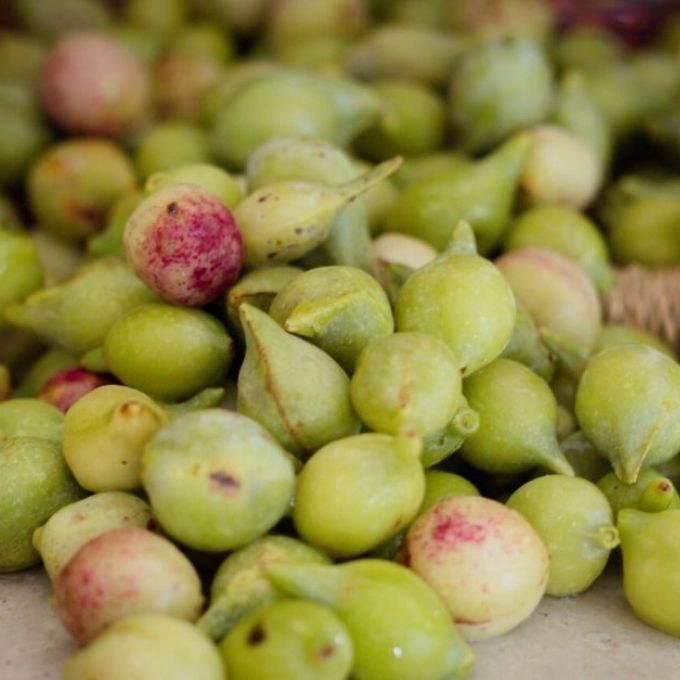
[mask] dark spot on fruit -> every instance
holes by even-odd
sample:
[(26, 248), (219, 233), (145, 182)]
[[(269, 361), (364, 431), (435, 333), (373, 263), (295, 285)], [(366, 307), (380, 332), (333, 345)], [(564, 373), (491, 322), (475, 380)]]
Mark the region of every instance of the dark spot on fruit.
[(662, 481), (664, 482), (659, 483), (658, 490), (661, 492), (667, 492), (670, 490), (671, 486), (670, 482), (666, 481)]
[(240, 487), (240, 482), (236, 478), (229, 474), (223, 471), (218, 471), (210, 474), (210, 479), (226, 489), (236, 489)]
[(251, 630), (248, 637), (247, 641), (249, 645), (255, 646), (260, 644), (265, 641), (266, 635), (264, 629), (260, 623), (256, 623)]
[(322, 647), (319, 651), (318, 656), (322, 659), (326, 659), (330, 657), (335, 653), (335, 646), (329, 643)]
[(297, 227), (294, 229), (294, 233), (298, 235), (300, 235), (303, 233), (303, 229), (299, 227)]
[(258, 201), (258, 203), (265, 203), (268, 198), (268, 194), (267, 196), (266, 194), (261, 196), (257, 199)]
[(156, 523), (153, 519), (149, 519), (146, 525), (147, 530), (152, 531), (156, 531), (157, 527)]
[(273, 259), (278, 254), (275, 252), (271, 252), (267, 254), (267, 259)]
[(177, 214), (178, 210), (178, 205), (174, 202), (172, 202), (168, 204), (166, 209), (168, 214), (173, 215)]

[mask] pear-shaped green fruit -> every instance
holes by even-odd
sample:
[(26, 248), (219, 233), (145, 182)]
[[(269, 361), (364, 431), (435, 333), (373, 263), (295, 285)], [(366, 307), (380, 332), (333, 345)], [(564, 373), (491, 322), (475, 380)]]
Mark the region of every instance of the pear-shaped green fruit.
[(175, 539), (192, 548), (212, 552), (222, 552), (242, 546), (264, 534), (278, 522), (288, 509), (294, 486), (293, 465), (288, 455), (264, 429), (245, 416), (219, 409), (209, 409), (183, 415), (161, 429), (147, 445), (142, 460), (142, 479), (155, 515), (165, 530)]
[(429, 584), (445, 604), (450, 616), (468, 640), (482, 640), (508, 632), (530, 616), (543, 596), (548, 578), (549, 560), (545, 546), (530, 524), (517, 512), (493, 500), (476, 496), (451, 496), (443, 499), (418, 517), (408, 531), (405, 550), (409, 567)]
[(8, 324), (3, 316), (3, 309), (11, 303), (20, 301), (28, 295), (43, 285), (44, 275), (38, 256), (35, 245), (28, 235), (14, 232), (0, 227), (0, 330)]
[(34, 293), (22, 302), (10, 306), (6, 311), (8, 319), (15, 325), (32, 331), (49, 344), (57, 346), (73, 355), (78, 356), (102, 344), (107, 333), (116, 320), (127, 311), (139, 305), (156, 300), (156, 295), (138, 279), (132, 270), (119, 258), (111, 257), (92, 261), (85, 266), (72, 278), (63, 283)]
[(40, 562), (40, 556), (32, 544), (32, 533), (61, 507), (79, 499), (84, 495), (70, 473), (57, 443), (37, 437), (17, 437), (0, 441), (0, 476), (3, 481), (0, 487), (0, 573), (21, 570)]
[(620, 543), (611, 509), (606, 497), (593, 483), (583, 479), (561, 475), (546, 475), (530, 481), (520, 487), (507, 501), (507, 505), (524, 516), (545, 543), (550, 559), (550, 567), (546, 593), (560, 597), (579, 593), (587, 589), (597, 578), (605, 568), (611, 551)]
[(85, 680), (94, 676), (101, 680), (118, 680), (143, 676), (162, 677), (166, 680), (182, 680), (188, 677), (198, 680), (224, 680), (223, 664), (216, 648), (190, 623), (169, 615), (157, 613), (138, 613), (115, 622), (87, 647), (71, 655), (64, 666), (64, 680)]
[(529, 313), (523, 305), (518, 303), (514, 331), (501, 356), (521, 363), (528, 367), (545, 380), (550, 380), (554, 372), (554, 362), (547, 347), (543, 342), (534, 321)]
[(402, 190), (422, 179), (458, 170), (468, 165), (469, 161), (462, 153), (448, 150), (440, 151), (405, 159), (404, 163), (396, 173), (393, 179), (395, 184)]
[(632, 509), (623, 509), (618, 516), (618, 527), (621, 539), (621, 550), (623, 558), (623, 582), (626, 599), (637, 616), (649, 625), (672, 635), (680, 637), (680, 588), (677, 575), (680, 570), (680, 549), (677, 538), (680, 527), (680, 510), (676, 509), (655, 513), (647, 513)]
[(215, 574), (212, 584), (210, 605), (196, 624), (199, 628), (214, 640), (221, 640), (242, 616), (283, 596), (264, 575), (267, 565), (306, 562), (326, 564), (330, 561), (324, 554), (298, 540), (283, 535), (267, 535), (232, 553), (220, 566)]
[(306, 564), (270, 566), (267, 570), (268, 576), (278, 588), (293, 596), (311, 599), (331, 607), (348, 628), (354, 644), (354, 661), (351, 675), (358, 680), (436, 680), (448, 677), (464, 677), (474, 664), (474, 653), (459, 635), (441, 601), (425, 583), (406, 568), (383, 560), (366, 559), (346, 563), (339, 566), (325, 566)]
[(672, 481), (653, 468), (643, 468), (634, 484), (624, 484), (615, 474), (610, 472), (602, 477), (597, 484), (607, 498), (612, 508), (614, 516), (618, 516), (618, 512), (625, 508), (631, 508), (646, 512), (658, 512), (674, 508), (680, 508), (680, 497)]
[(65, 415), (63, 440), (64, 456), (71, 470), (81, 486), (93, 492), (110, 491), (131, 491), (141, 487), (141, 458), (145, 445), (168, 420), (166, 413), (147, 395), (137, 390), (119, 385), (105, 385), (89, 392), (75, 402)]
[(680, 366), (667, 356), (647, 346), (630, 344), (606, 349), (596, 355), (589, 361), (579, 384), (576, 397), (575, 412), (582, 431), (602, 455), (609, 460), (618, 478), (629, 485), (636, 481), (642, 467), (659, 464), (672, 458), (680, 448)]
[(339, 364), (321, 350), (307, 342), (288, 333), (265, 313), (247, 304), (241, 304), (240, 315), (246, 339), (246, 354), (238, 376), (238, 410), (263, 424), (285, 448), (304, 458), (330, 441), (357, 433), (361, 424), (351, 406), (349, 394), (349, 379)]
[(49, 440), (57, 444), (61, 444), (63, 434), (64, 418), (63, 413), (49, 403), (33, 398), (14, 398), (0, 403), (0, 441), (16, 437), (35, 437)]
[(582, 362), (590, 355), (597, 339), (601, 321), (601, 307), (597, 292), (590, 279), (578, 265), (557, 252), (543, 248), (525, 247), (505, 254), (496, 260), (496, 264), (510, 285), (518, 301), (523, 304), (534, 320), (543, 340), (568, 368), (572, 357), (574, 363)]
[(436, 433), (423, 438), (423, 448), (421, 454), (421, 462), (426, 469), (436, 465), (461, 448), (465, 438), (476, 432), (479, 426), (479, 416), (473, 409), (469, 408), (467, 401), (462, 394), (461, 399), (462, 404), (450, 422), (443, 429)]
[(351, 201), (394, 172), (401, 163), (401, 158), (395, 158), (376, 167), (365, 175), (339, 186), (330, 186), (316, 182), (280, 182), (262, 187), (249, 196), (236, 207), (234, 216), (243, 236), (246, 263), (251, 266), (290, 262), (301, 257), (322, 243), (329, 235), (334, 221), (340, 212)]
[(545, 119), (550, 111), (554, 99), (552, 69), (542, 48), (531, 40), (519, 38), (509, 38), (505, 40), (481, 42), (467, 50), (458, 61), (452, 73), (449, 95), (450, 115), (461, 144), (467, 151), (478, 151), (496, 144), (508, 135)]
[(503, 350), (512, 336), (516, 315), (514, 295), (500, 271), (489, 261), (477, 255), (473, 235), (469, 225), (461, 221), (456, 227), (450, 250), (410, 276), (399, 292), (395, 306), (396, 329), (401, 332), (413, 331), (433, 334), (444, 341), (458, 360), (461, 372), (465, 377), (494, 360)]
[(222, 323), (204, 311), (165, 304), (147, 304), (132, 309), (113, 324), (104, 342), (104, 357), (109, 370), (127, 385), (145, 392), (153, 398), (170, 401), (187, 398), (205, 388), (223, 383), (233, 357), (233, 342)]
[(468, 220), (474, 229), (481, 253), (487, 253), (499, 241), (510, 216), (520, 175), (529, 156), (531, 143), (529, 135), (521, 134), (510, 139), (486, 157), (474, 163), (460, 163), (457, 168), (422, 178), (407, 186), (388, 213), (385, 222), (385, 231), (405, 233), (425, 240), (439, 250), (443, 250), (449, 242), (454, 227), (459, 220)]
[(83, 545), (93, 538), (111, 530), (126, 527), (151, 528), (154, 524), (150, 506), (143, 500), (131, 494), (122, 492), (101, 492), (65, 506), (52, 515), (47, 522), (33, 533), (32, 541), (34, 546), (39, 552), (49, 578), (54, 582), (63, 568)]
[(274, 299), (269, 310), (270, 315), (288, 331), (309, 340), (329, 354), (349, 372), (353, 372), (358, 356), (367, 344), (376, 338), (390, 335), (393, 330), (393, 317), (387, 297), (373, 277), (357, 268), (344, 266), (318, 267), (293, 278), (285, 285)]
[(557, 473), (573, 475), (573, 471), (560, 448), (556, 438), (557, 406), (555, 399), (547, 384), (527, 367), (511, 360), (500, 358), (464, 381), (464, 393), (470, 406), (479, 416), (479, 426), (476, 432), (465, 439), (461, 453), (465, 460), (476, 467), (487, 472), (505, 474), (527, 471), (539, 465)]
[(352, 557), (369, 551), (405, 527), (415, 516), (421, 504), (424, 491), (424, 474), (419, 460), (420, 444), (418, 440), (399, 439), (379, 434), (363, 434), (336, 441), (321, 448), (308, 460), (298, 477), (293, 518), (297, 532), (307, 542), (337, 557)]
[(542, 205), (531, 209), (521, 215), (512, 223), (504, 240), (504, 248), (509, 251), (527, 247), (546, 248), (560, 253), (573, 261), (583, 269), (601, 294), (606, 294), (613, 285), (614, 280), (605, 239), (592, 221), (574, 209), (555, 205)]
[(219, 646), (229, 678), (236, 680), (343, 680), (348, 677), (353, 662), (353, 643), (347, 628), (330, 608), (309, 601), (288, 599), (273, 603), (244, 617), (222, 641)]
[(462, 404), (462, 382), (457, 360), (447, 345), (436, 337), (420, 333), (397, 333), (383, 338), (374, 339), (362, 352), (351, 380), (350, 392), (353, 405), (362, 421), (375, 431), (393, 435), (420, 436), (432, 435), (443, 429), (452, 419)]

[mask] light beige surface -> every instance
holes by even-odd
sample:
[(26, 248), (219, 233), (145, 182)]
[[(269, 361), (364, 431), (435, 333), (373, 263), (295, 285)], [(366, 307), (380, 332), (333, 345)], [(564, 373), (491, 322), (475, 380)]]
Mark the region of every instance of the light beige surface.
[[(588, 593), (577, 598), (561, 599), (545, 598), (530, 620), (508, 635), (476, 645), (478, 661), (471, 680), (594, 680), (607, 679), (618, 680), (680, 677), (680, 640), (654, 631), (635, 619), (628, 609), (621, 590), (618, 569), (615, 565)], [(0, 680), (59, 679), (61, 664), (73, 646), (48, 601), (49, 587), (46, 578), (38, 568), (23, 574), (0, 575)]]

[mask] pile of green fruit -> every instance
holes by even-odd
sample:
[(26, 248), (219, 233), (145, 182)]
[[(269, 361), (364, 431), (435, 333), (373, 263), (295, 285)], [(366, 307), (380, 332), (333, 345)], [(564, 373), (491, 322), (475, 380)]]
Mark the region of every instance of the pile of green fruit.
[(511, 631), (530, 616), (543, 596), (571, 596), (589, 589), (620, 545), (625, 595), (637, 617), (659, 629), (680, 637), (680, 458), (680, 368), (671, 346), (641, 329), (603, 323), (603, 302), (615, 283), (613, 263), (655, 268), (680, 266), (680, 16), (646, 49), (631, 50), (597, 26), (559, 31), (550, 4), (534, 0), (10, 0), (0, 53), (0, 573), (22, 570), (42, 562), (53, 586), (53, 604), (81, 649), (66, 662), (66, 679), (443, 680), (468, 675), (475, 661), (472, 643)]

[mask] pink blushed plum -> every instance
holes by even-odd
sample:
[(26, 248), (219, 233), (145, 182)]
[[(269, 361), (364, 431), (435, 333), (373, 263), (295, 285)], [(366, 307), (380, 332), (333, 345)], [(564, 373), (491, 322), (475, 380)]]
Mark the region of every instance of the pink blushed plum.
[(121, 45), (104, 35), (90, 32), (69, 33), (59, 41), (47, 56), (40, 78), (40, 90), (42, 101), (48, 113), (57, 124), (71, 133), (89, 135), (117, 136), (133, 129), (145, 114), (149, 104), (149, 82), (145, 68)]
[(81, 397), (100, 386), (110, 383), (114, 380), (112, 376), (105, 376), (91, 372), (81, 367), (70, 367), (56, 373), (44, 384), (38, 396), (42, 400), (51, 404), (64, 413)]
[(72, 558), (62, 570), (54, 585), (54, 603), (66, 627), (79, 644), (87, 644), (114, 622), (127, 616), (140, 613), (160, 613), (191, 621), (198, 619), (203, 603), (200, 580), (189, 560), (169, 541), (150, 531), (138, 528), (122, 528), (107, 532), (87, 542)]
[(165, 187), (148, 197), (131, 216), (125, 229), (124, 244), (127, 257), (139, 277), (161, 296), (174, 303), (189, 306), (202, 306), (214, 300), (235, 282), (241, 270), (243, 259), (243, 248), (241, 234), (229, 209), (218, 199), (194, 185), (178, 184)]

